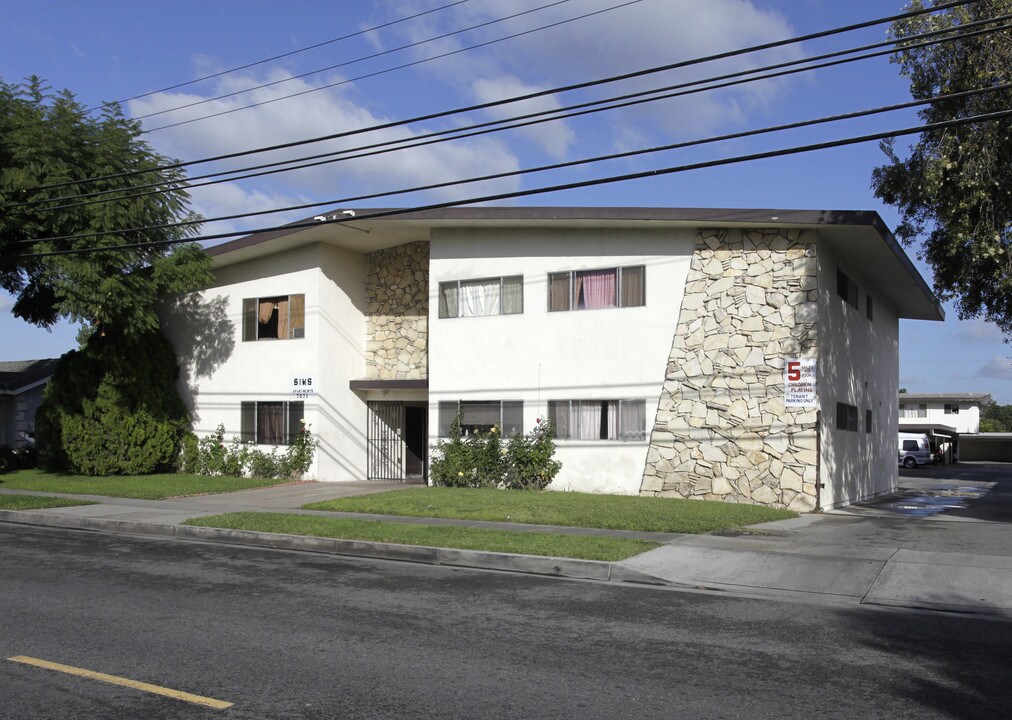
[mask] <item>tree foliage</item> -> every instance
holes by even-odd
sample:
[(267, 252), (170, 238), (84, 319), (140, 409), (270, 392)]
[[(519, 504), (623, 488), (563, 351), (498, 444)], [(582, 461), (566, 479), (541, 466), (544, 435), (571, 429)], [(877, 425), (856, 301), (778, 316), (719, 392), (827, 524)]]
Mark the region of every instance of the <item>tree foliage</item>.
[[(194, 291), (210, 281), (210, 262), (197, 244), (182, 242), (196, 232), (194, 228), (163, 228), (112, 235), (107, 231), (149, 227), (191, 218), (188, 194), (177, 185), (184, 178), (181, 169), (159, 169), (170, 162), (141, 140), (139, 123), (124, 117), (117, 104), (105, 105), (100, 116), (91, 117), (68, 91), (53, 94), (40, 78), (32, 77), (23, 84), (0, 83), (0, 237), (0, 286), (16, 296), (13, 313), (31, 323), (46, 327), (63, 317), (95, 329), (107, 329), (117, 333), (146, 333), (158, 327), (155, 305), (164, 296)], [(106, 202), (55, 209), (76, 201), (55, 199), (111, 189), (119, 191)], [(164, 193), (127, 198), (130, 188), (153, 182), (168, 182)], [(87, 178), (144, 169), (158, 169), (152, 173), (105, 179), (78, 185), (54, 185)], [(19, 257), (25, 254), (102, 247), (101, 252), (43, 257)], [(151, 241), (180, 242), (139, 248), (129, 245)], [(95, 237), (60, 240), (47, 239), (99, 232)]]
[(996, 401), (992, 400), (989, 404), (981, 408), (980, 425), (981, 432), (1012, 432), (1012, 405), (999, 405)]
[(44, 393), (44, 400), (36, 415), (36, 432), (44, 463), (50, 469), (89, 475), (131, 475), (170, 471), (174, 468), (184, 434), (189, 426), (189, 415), (175, 388), (179, 370), (171, 344), (158, 330), (146, 333), (127, 335), (93, 334), (81, 349), (69, 352), (62, 357)]
[[(980, 317), (998, 325), (1008, 338), (1012, 332), (1012, 122), (1006, 119), (922, 132), (905, 160), (891, 141), (883, 144), (889, 163), (873, 171), (873, 187), (878, 198), (900, 209), (903, 217), (895, 233), (906, 245), (922, 239), (920, 255), (934, 270), (936, 293), (944, 300), (953, 300), (960, 318)], [(919, 99), (1006, 84), (1012, 79), (1012, 37), (1007, 30), (920, 48), (902, 47), (893, 58), (909, 81), (912, 97)], [(958, 28), (966, 24), (1012, 12), (1012, 0), (984, 0), (898, 21), (891, 28), (892, 37), (899, 39), (927, 31)], [(1012, 108), (1012, 91), (1005, 89), (961, 99), (935, 103), (919, 111), (923, 122), (931, 123), (973, 116)], [(922, 0), (914, 0), (908, 9), (923, 8)]]

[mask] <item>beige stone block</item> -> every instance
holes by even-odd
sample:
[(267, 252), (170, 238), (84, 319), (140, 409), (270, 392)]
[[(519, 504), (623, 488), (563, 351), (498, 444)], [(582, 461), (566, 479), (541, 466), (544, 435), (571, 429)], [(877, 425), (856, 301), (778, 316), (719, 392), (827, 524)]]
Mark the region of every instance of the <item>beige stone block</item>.
[(800, 493), (787, 505), (787, 509), (797, 512), (812, 512), (815, 507), (815, 499), (813, 495), (809, 495), (804, 493)]
[(809, 301), (798, 305), (794, 310), (794, 317), (796, 322), (801, 323), (814, 323), (818, 322), (818, 303)]
[(816, 465), (817, 453), (813, 450), (798, 449), (793, 453), (798, 462), (803, 465)]
[(817, 257), (806, 257), (792, 260), (792, 273), (797, 276), (816, 276), (818, 268)]
[(784, 468), (783, 472), (780, 477), (780, 482), (781, 488), (799, 492), (803, 491), (803, 482), (802, 477), (793, 470), (789, 468)]
[(763, 452), (757, 451), (749, 451), (744, 456), (752, 466), (758, 466), (769, 461), (769, 456)]
[(770, 465), (770, 474), (776, 478), (780, 478), (784, 471), (784, 467), (782, 462), (777, 459), (772, 459)]
[(776, 494), (772, 489), (765, 485), (760, 485), (752, 490), (752, 500), (760, 504), (769, 505), (775, 503), (778, 499)]

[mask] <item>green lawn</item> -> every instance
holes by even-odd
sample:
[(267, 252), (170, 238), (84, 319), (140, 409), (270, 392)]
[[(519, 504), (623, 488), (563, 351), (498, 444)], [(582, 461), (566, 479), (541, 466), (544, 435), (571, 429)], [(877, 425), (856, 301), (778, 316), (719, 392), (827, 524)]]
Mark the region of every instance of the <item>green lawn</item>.
[(368, 541), (412, 545), (606, 561), (621, 560), (657, 547), (657, 543), (615, 538), (533, 532), (512, 532), (453, 526), (435, 526), (273, 513), (244, 512), (223, 514), (186, 520), (187, 525)]
[(143, 499), (159, 499), (187, 495), (223, 493), (281, 484), (288, 480), (220, 477), (184, 474), (161, 474), (157, 475), (94, 477), (47, 473), (40, 470), (23, 470), (0, 476), (0, 488), (6, 488), (36, 491), (109, 496)]
[(0, 510), (29, 510), (49, 508), (77, 506), (96, 504), (89, 501), (43, 496), (0, 494)]
[(333, 500), (305, 505), (307, 509), (424, 517), (433, 517), (598, 528), (681, 533), (705, 533), (769, 521), (798, 517), (791, 511), (751, 505), (680, 499), (559, 492), (535, 492), (464, 488), (420, 487), (415, 488)]

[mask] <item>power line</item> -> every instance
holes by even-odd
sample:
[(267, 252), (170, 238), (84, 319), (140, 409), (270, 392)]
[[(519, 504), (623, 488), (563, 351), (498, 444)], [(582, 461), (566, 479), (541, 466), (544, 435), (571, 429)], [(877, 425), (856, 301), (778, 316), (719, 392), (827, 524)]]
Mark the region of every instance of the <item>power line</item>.
[[(636, 4), (643, 0), (628, 0), (619, 4), (520, 32), (399, 65), (330, 83), (294, 93), (194, 118), (160, 126), (143, 131), (149, 133), (226, 115), (248, 109), (254, 108), (336, 87), (369, 78), (412, 67), (509, 40), (539, 32)], [(212, 98), (194, 104), (208, 102), (218, 98)], [(554, 5), (570, 0), (558, 0)], [(271, 84), (288, 81), (282, 80)]]
[(468, 198), (407, 208), (381, 210), (352, 217), (338, 216), (320, 221), (302, 222), (243, 231), (197, 236), (182, 240), (176, 239), (124, 244), (112, 246), (58, 250), (14, 255), (11, 259), (28, 259), (72, 254), (152, 248), (188, 242), (200, 242), (286, 230), (297, 230), (329, 224), (339, 224), (468, 205), (491, 202), (615, 183), (774, 158), (888, 139), (983, 122), (997, 121), (1012, 117), (1012, 108), (963, 118), (836, 140), (676, 166), (510, 192)]
[(192, 226), (307, 209), (355, 202), (507, 178), (656, 153), (751, 137), (891, 112), (941, 102), (946, 102), (1011, 89), (1012, 82), (1004, 85), (967, 91), (864, 110), (699, 139), (557, 163), (541, 166), (407, 188), (282, 207), (209, 218), (114, 230), (22, 240), (22, 244), (83, 239)]
[(347, 131), (208, 157), (195, 160), (177, 162), (148, 169), (125, 171), (75, 180), (36, 186), (32, 190), (50, 189), (153, 172), (157, 172), (241, 157), (357, 135), (416, 123), (538, 98), (549, 95), (597, 86), (705, 63), (835, 35), (968, 4), (979, 0), (953, 0), (948, 3), (804, 35), (663, 65), (623, 74), (515, 96), (498, 100), (432, 113)]
[[(1012, 13), (950, 29), (937, 30), (907, 37), (902, 40), (892, 40), (684, 83), (542, 111), (427, 134), (323, 153), (312, 156), (199, 175), (184, 181), (165, 181), (13, 204), (7, 207), (43, 204), (68, 200), (76, 201), (46, 209), (50, 211), (69, 209), (110, 201), (107, 195), (131, 191), (113, 198), (118, 201), (146, 196), (163, 192), (154, 188), (171, 185), (174, 190), (194, 188), (308, 168), (348, 160), (365, 158), (396, 151), (410, 149), (548, 122), (730, 87), (742, 84), (800, 73), (891, 54), (892, 49), (815, 64), (810, 63), (877, 48), (891, 47), (901, 42), (910, 50), (945, 42), (960, 41), (968, 38), (1012, 28), (1012, 25), (988, 27), (972, 32), (964, 32), (974, 27), (987, 26), (999, 21), (1012, 19)], [(750, 77), (744, 76), (806, 64), (800, 68)], [(942, 35), (952, 36), (917, 43), (911, 41)], [(193, 181), (225, 175), (237, 175), (206, 182)], [(281, 166), (322, 158), (330, 159), (286, 167)], [(735, 78), (743, 79), (717, 84), (708, 84)], [(263, 172), (253, 172), (267, 168), (277, 168)], [(595, 107), (609, 103), (606, 107)], [(477, 130), (497, 126), (492, 129)]]
[(129, 97), (116, 102), (121, 104), (153, 95), (173, 90), (267, 63), (271, 62), (376, 31), (431, 14), (468, 2), (470, 0), (456, 0), (452, 2), (364, 29), (266, 58), (207, 75), (198, 78)]
[[(426, 44), (485, 27), (570, 2), (572, 0), (553, 0), (552, 2), (533, 8), (453, 31), (445, 33), (394, 48), (382, 51), (278, 80), (253, 86), (240, 90), (170, 108), (132, 117), (132, 119), (139, 120), (164, 114), (196, 106), (296, 80), (315, 74), (332, 70)], [(216, 116), (218, 114), (214, 114), (186, 121), (149, 129), (145, 132), (152, 132), (170, 127)], [(351, 82), (362, 78), (352, 78), (335, 84)], [(297, 93), (292, 95), (277, 98), (278, 100), (296, 96), (302, 93)], [(240, 109), (255, 107), (261, 103), (257, 103)], [(329, 85), (317, 89), (335, 86)], [(394, 68), (399, 69), (407, 65)]]

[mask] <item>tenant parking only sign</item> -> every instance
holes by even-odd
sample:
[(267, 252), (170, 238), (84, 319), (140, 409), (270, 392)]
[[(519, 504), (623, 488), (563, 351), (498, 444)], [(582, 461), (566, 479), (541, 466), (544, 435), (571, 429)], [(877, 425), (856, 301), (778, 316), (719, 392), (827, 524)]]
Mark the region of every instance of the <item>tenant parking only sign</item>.
[(784, 405), (790, 407), (816, 407), (816, 358), (786, 358), (784, 368)]

